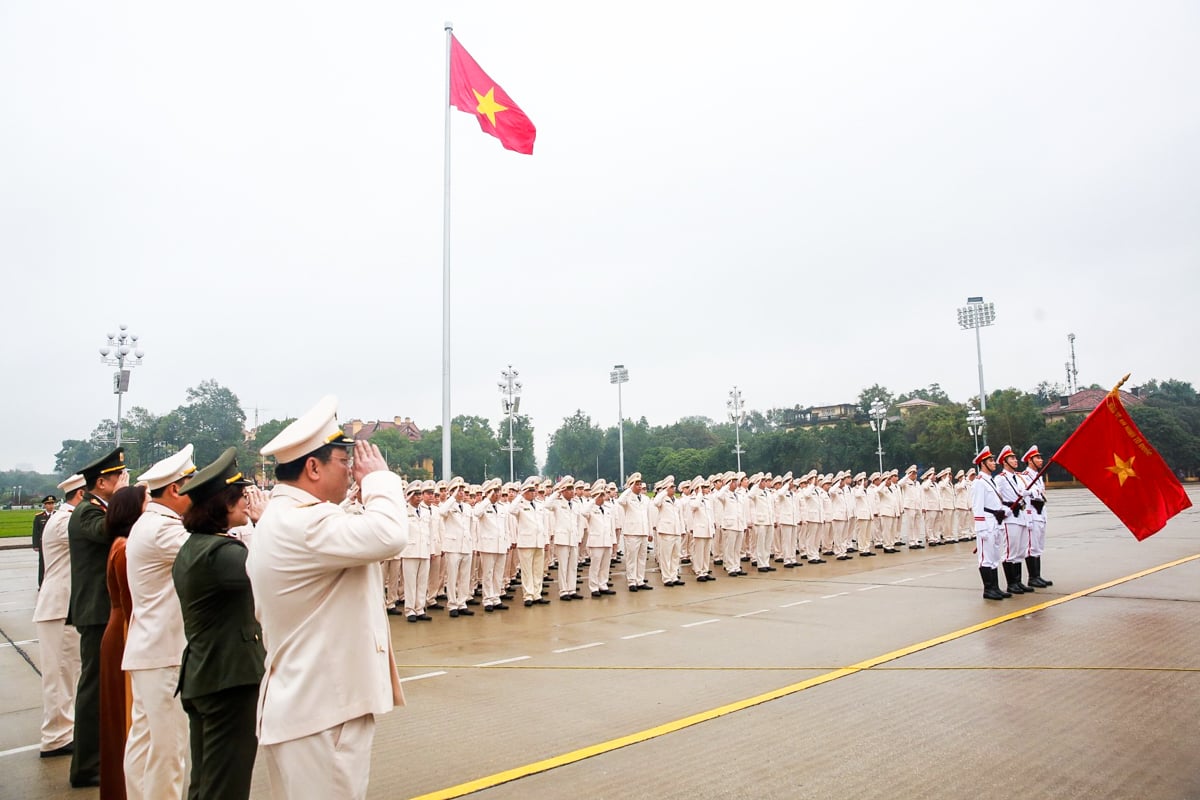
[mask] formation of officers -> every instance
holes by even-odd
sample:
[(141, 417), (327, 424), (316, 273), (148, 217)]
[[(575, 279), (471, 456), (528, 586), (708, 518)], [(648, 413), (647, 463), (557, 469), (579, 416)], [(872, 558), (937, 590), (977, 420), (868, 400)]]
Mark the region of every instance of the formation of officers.
[[(328, 396), (261, 449), (276, 461), (276, 484), (268, 497), (241, 474), (232, 448), (199, 470), (190, 445), (152, 466), (131, 486), (120, 447), (61, 483), (65, 503), (45, 520), (40, 541), (46, 570), (34, 616), (43, 650), (44, 717), (41, 756), (71, 755), (71, 785), (100, 787), (105, 798), (247, 798), (256, 754), (261, 746), (273, 797), (365, 797), (375, 716), (404, 703), (385, 614), (403, 615), (411, 624), (434, 619), (428, 612), (447, 609), (450, 618), (505, 611), (517, 597), (525, 608), (547, 604), (552, 569), (559, 601), (584, 600), (581, 571), (594, 600), (614, 594), (612, 568), (622, 563), (629, 592), (650, 591), (645, 565), (653, 549), (663, 587), (683, 586), (686, 566), (699, 583), (726, 577), (839, 560), (976, 539), (986, 598), (1002, 597), (1050, 584), (1040, 577), (1045, 498), (1036, 446), (1025, 454), (1028, 470), (1020, 473), (1010, 447), (1000, 452), (1001, 474), (986, 447), (968, 472), (926, 471), (784, 475), (731, 473), (657, 482), (651, 495), (639, 472), (630, 475), (623, 490), (606, 481), (528, 479), (521, 483), (405, 482), (389, 470), (377, 447), (345, 437), (336, 421), (336, 399)], [(1004, 563), (1008, 592), (998, 588), (998, 564)], [(1021, 584), (1021, 560), (1029, 566), (1029, 585)]]

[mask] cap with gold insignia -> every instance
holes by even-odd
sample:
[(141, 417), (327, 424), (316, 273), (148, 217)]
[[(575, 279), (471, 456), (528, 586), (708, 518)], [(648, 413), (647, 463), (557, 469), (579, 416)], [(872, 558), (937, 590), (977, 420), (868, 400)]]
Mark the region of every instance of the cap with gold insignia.
[(69, 493), (85, 486), (86, 481), (83, 475), (78, 473), (68, 477), (56, 486), (65, 493)]
[(931, 467), (925, 470), (925, 472), (921, 474), (920, 479), (925, 480), (934, 475), (936, 471)]
[(592, 486), (592, 491), (596, 493), (605, 492), (609, 489), (609, 485), (605, 479), (598, 479)]
[(184, 448), (172, 455), (157, 462), (139, 476), (138, 481), (144, 483), (151, 492), (165, 487), (190, 475), (196, 471), (196, 466), (193, 461), (193, 444), (187, 444)]
[(236, 463), (236, 448), (231, 447), (226, 449), (215, 461), (195, 473), (192, 479), (186, 483), (180, 491), (181, 494), (191, 497), (194, 502), (199, 502), (215, 495), (228, 486), (248, 486), (252, 482), (245, 478)]
[(539, 485), (539, 480), (538, 476), (529, 476), (520, 486), (519, 491), (523, 493), (528, 490), (532, 490), (536, 491)]
[(973, 463), (976, 465), (981, 465), (983, 461), (994, 458), (989, 446), (985, 445), (973, 459)]
[(866, 479), (866, 473), (861, 471), (854, 475), (852, 480), (856, 483), (862, 481)]
[(421, 485), (421, 490), (424, 494), (424, 492), (434, 493), (437, 487), (435, 481), (431, 480), (424, 480)]
[(963, 478), (965, 474), (963, 469), (958, 469), (954, 476), (955, 479), (959, 479)]
[(327, 395), (312, 408), (285, 428), (261, 449), (262, 456), (273, 456), (279, 464), (291, 462), (306, 456), (327, 445), (354, 446), (354, 439), (346, 436), (336, 421), (337, 398), (333, 395)]
[(1015, 453), (1010, 445), (1005, 445), (1000, 451), (996, 458), (998, 462), (1002, 464), (1007, 457), (1011, 456), (1015, 457)]
[(905, 474), (911, 473), (915, 474), (918, 470), (916, 464), (910, 466), (905, 470)]
[(404, 492), (406, 497), (410, 497), (415, 494), (419, 494), (421, 491), (422, 481), (412, 481), (407, 484)]
[(881, 474), (876, 471), (871, 473), (868, 479), (871, 483), (882, 478)]
[(453, 493), (459, 488), (466, 488), (466, 481), (461, 477), (455, 475), (446, 486), (447, 491)]
[(681, 492), (690, 489), (692, 486), (692, 482), (686, 479), (680, 483), (678, 487)]
[(642, 473), (638, 472), (634, 472), (627, 477), (625, 484), (628, 487), (638, 483), (644, 483)]
[(85, 483), (93, 483), (100, 475), (122, 472), (125, 468), (125, 455), (123, 446), (116, 449), (80, 469), (79, 473), (85, 478)]
[(1028, 463), (1030, 459), (1036, 456), (1041, 456), (1037, 445), (1035, 444), (1030, 447), (1021, 458), (1022, 462)]

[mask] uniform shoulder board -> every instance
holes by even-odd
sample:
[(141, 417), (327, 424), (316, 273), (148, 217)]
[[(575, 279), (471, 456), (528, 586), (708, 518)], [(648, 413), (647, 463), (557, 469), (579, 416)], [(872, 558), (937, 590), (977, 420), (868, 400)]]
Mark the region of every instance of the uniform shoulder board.
[(97, 499), (93, 497), (93, 498), (90, 499), (91, 504), (103, 508), (103, 504)]

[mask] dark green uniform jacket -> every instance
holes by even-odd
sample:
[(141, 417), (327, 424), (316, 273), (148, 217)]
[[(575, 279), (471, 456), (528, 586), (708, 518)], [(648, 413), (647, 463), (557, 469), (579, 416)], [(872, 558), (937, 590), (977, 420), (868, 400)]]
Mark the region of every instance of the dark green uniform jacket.
[(245, 569), (247, 548), (240, 540), (223, 535), (191, 533), (177, 554), (172, 571), (173, 579), (180, 601), (187, 644), (181, 667), (179, 691), (182, 699), (191, 699), (233, 687), (259, 684), (264, 673), (265, 655), (261, 627), (255, 618), (251, 585)]
[(106, 577), (107, 561), (111, 545), (105, 526), (106, 505), (92, 493), (86, 491), (82, 500), (75, 508), (68, 523), (68, 537), (71, 566), (71, 591), (67, 623), (79, 627), (93, 625), (107, 625), (111, 609)]

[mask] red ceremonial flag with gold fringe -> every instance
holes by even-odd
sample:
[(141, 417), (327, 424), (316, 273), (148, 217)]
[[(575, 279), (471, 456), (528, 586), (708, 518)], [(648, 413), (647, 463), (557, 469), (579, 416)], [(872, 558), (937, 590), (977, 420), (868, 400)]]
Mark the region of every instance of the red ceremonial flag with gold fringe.
[(480, 67), (452, 34), (451, 47), (449, 96), (450, 105), (464, 112), (474, 114), (484, 132), (496, 137), (506, 149), (525, 154), (532, 154), (536, 131), (535, 126), (515, 103)]
[(1139, 541), (1159, 531), (1169, 519), (1192, 504), (1178, 479), (1136, 426), (1121, 401), (1118, 390), (1114, 388), (1069, 437), (1051, 459), (1068, 470), (1118, 516)]

